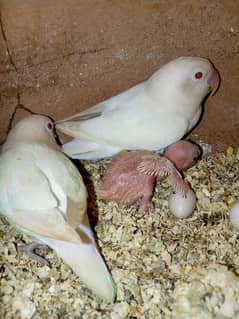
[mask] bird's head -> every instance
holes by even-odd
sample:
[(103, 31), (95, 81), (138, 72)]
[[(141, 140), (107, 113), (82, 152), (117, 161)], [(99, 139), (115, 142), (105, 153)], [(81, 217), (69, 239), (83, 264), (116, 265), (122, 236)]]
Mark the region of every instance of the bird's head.
[[(213, 95), (219, 87), (220, 79), (218, 72), (210, 61), (206, 58), (194, 57), (180, 57), (175, 59), (161, 67), (158, 71), (154, 73), (148, 82), (148, 87), (151, 87), (157, 96), (157, 91), (169, 100), (172, 96), (174, 99), (174, 103), (185, 105), (185, 104), (198, 106), (208, 94)], [(160, 99), (160, 96), (156, 97)]]
[(35, 114), (26, 117), (19, 121), (10, 131), (7, 137), (5, 145), (22, 142), (33, 143), (42, 143), (50, 145), (55, 148), (57, 148), (54, 123), (52, 119), (46, 116)]

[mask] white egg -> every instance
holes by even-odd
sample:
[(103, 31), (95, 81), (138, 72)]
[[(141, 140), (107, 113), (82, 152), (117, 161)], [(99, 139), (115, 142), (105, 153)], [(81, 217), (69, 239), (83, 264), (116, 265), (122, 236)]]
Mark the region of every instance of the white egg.
[(190, 216), (195, 208), (196, 204), (196, 197), (194, 192), (190, 189), (186, 197), (182, 197), (180, 194), (176, 193), (171, 193), (169, 197), (169, 208), (173, 215), (178, 218), (185, 218)]
[(239, 230), (239, 202), (236, 203), (231, 207), (230, 212), (230, 217), (229, 215), (231, 223), (235, 228)]

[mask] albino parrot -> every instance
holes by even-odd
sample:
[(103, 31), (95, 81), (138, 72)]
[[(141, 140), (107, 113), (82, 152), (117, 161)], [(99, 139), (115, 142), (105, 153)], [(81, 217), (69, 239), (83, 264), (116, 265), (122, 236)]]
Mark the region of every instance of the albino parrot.
[(85, 284), (99, 296), (107, 301), (112, 302), (115, 296), (115, 288), (110, 275), (98, 250), (95, 242), (93, 233), (89, 225), (88, 217), (86, 213), (87, 207), (87, 190), (77, 169), (62, 152), (55, 139), (53, 121), (47, 117), (39, 115), (32, 115), (19, 122), (10, 132), (0, 154), (0, 212), (5, 216), (19, 229), (36, 240), (49, 246), (69, 265)]
[(76, 138), (63, 145), (63, 151), (72, 158), (96, 160), (102, 158), (110, 157), (122, 150), (126, 149), (130, 150), (141, 149), (145, 149), (155, 151), (161, 151), (171, 144), (179, 140), (196, 125), (200, 117), (202, 109), (201, 104), (204, 99), (209, 93), (213, 94), (219, 86), (219, 74), (208, 59), (196, 57), (180, 57), (164, 65), (147, 80), (133, 87), (126, 91), (92, 107), (78, 114), (57, 122), (56, 128), (66, 134)]

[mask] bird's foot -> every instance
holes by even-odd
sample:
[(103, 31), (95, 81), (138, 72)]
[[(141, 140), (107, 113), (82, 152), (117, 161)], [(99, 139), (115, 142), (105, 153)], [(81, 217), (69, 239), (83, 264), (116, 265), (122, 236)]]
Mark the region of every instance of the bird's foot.
[(18, 244), (18, 251), (20, 251), (28, 255), (29, 257), (30, 258), (36, 261), (42, 265), (46, 265), (49, 266), (49, 262), (44, 258), (38, 255), (34, 252), (36, 250), (34, 249), (45, 247), (47, 246), (41, 244), (35, 243), (27, 244), (23, 243), (19, 243), (21, 244)]
[(144, 212), (148, 212), (154, 209), (154, 206), (152, 202), (152, 195), (148, 196), (143, 196), (140, 200), (138, 211), (143, 213)]

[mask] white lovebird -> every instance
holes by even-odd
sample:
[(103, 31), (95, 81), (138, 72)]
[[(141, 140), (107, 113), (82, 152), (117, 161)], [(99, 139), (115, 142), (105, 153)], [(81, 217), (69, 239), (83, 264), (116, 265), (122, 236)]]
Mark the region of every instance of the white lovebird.
[(137, 149), (158, 150), (162, 150), (169, 145), (179, 140), (196, 125), (200, 117), (202, 109), (201, 104), (209, 92), (214, 93), (219, 85), (219, 74), (208, 59), (196, 57), (180, 57), (163, 66), (147, 80), (133, 87), (126, 91), (92, 107), (78, 114), (57, 122), (56, 128), (66, 134), (75, 138), (69, 142), (63, 145), (63, 151), (72, 158), (96, 160), (102, 158), (110, 157), (124, 149), (132, 150)]
[(51, 247), (73, 270), (88, 287), (99, 296), (107, 301), (112, 302), (115, 296), (115, 289), (113, 281), (97, 248), (92, 231), (90, 227), (86, 211), (87, 207), (87, 191), (82, 178), (76, 167), (71, 162), (62, 152), (55, 139), (53, 121), (47, 117), (39, 115), (32, 115), (19, 122), (9, 133), (0, 155), (0, 212), (5, 216), (19, 229), (36, 240)]

